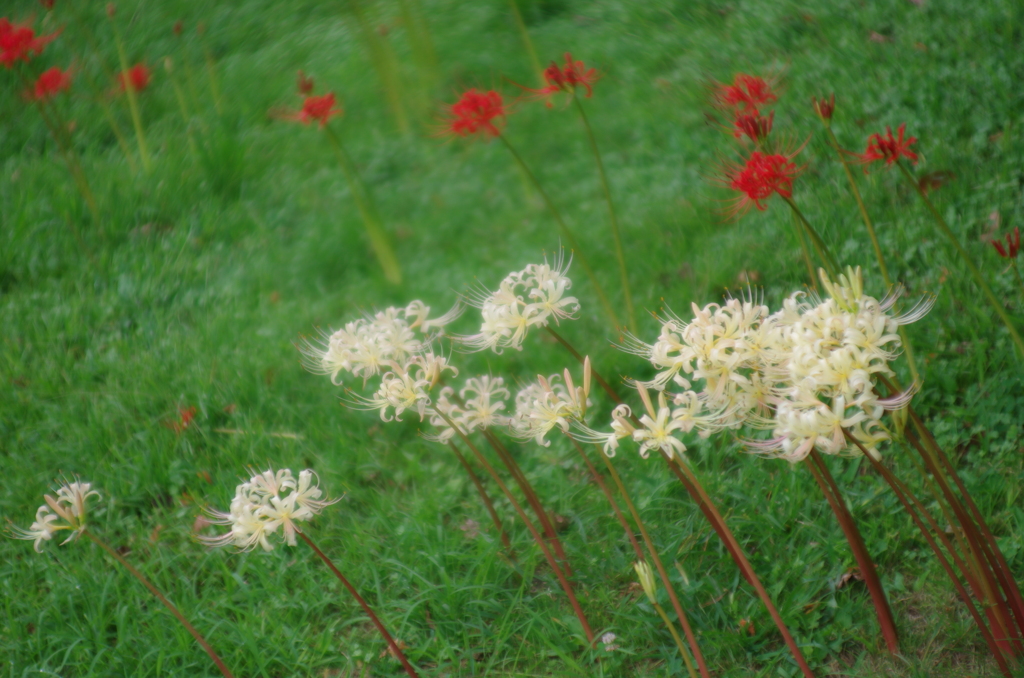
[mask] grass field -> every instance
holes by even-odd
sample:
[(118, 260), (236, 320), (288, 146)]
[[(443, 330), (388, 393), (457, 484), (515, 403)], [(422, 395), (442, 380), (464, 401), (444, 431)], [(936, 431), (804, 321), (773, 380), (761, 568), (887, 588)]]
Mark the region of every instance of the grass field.
[[(508, 560), (473, 488), (446, 448), (423, 440), (413, 412), (395, 424), (338, 404), (344, 392), (302, 368), (297, 343), (372, 310), (420, 299), (440, 312), (477, 281), (488, 287), (561, 245), (555, 222), (500, 143), (438, 138), (438, 112), (468, 87), (518, 92), (508, 80), (538, 85), (508, 3), (421, 1), (439, 63), (434, 79), (417, 59), (397, 3), (120, 1), (115, 17), (130, 61), (151, 64), (154, 80), (138, 97), (153, 170), (133, 172), (98, 103), (106, 100), (138, 164), (130, 111), (102, 70), (118, 63), (105, 3), (56, 2), (53, 12), (16, 0), (5, 16), (60, 35), (24, 72), (74, 65), (76, 84), (59, 102), (98, 205), (99, 221), (90, 214), (15, 70), (0, 71), (0, 516), (24, 528), (55, 478), (76, 473), (102, 492), (91, 525), (174, 600), (239, 676), (384, 676), (402, 672), (365, 616), (306, 547), (247, 553), (207, 549), (193, 537), (202, 506), (225, 508), (246, 467), (313, 468), (337, 503), (309, 531), (376, 609), (424, 676), (684, 676), (675, 644), (635, 583), (632, 552), (600, 493), (567, 443), (513, 445), (513, 453), (560, 524), (583, 606), (599, 634), (614, 632), (618, 650), (589, 649), (550, 570), (505, 501), (496, 502), (520, 558)], [(808, 280), (787, 209), (778, 200), (731, 223), (719, 215), (731, 192), (715, 184), (716, 165), (736, 148), (711, 106), (708, 85), (744, 73), (776, 74), (782, 86), (773, 131), (804, 144), (794, 197), (842, 263), (863, 266), (869, 294), (886, 293), (860, 216), (809, 100), (836, 92), (834, 130), (843, 146), (861, 152), (868, 134), (905, 122), (922, 157), (914, 173), (945, 179), (930, 195), (1022, 331), (1024, 299), (990, 243), (1024, 219), (1024, 6), (1012, 0), (972, 3), (936, 0), (857, 3), (521, 0), (519, 5), (542, 65), (568, 51), (603, 73), (586, 105), (617, 200), (635, 304), (644, 311), (687, 311), (755, 283), (773, 309)], [(828, 460), (880, 569), (902, 636), (902, 657), (888, 657), (865, 587), (844, 576), (855, 564), (837, 523), (805, 468), (747, 454), (736, 437), (692, 438), (688, 458), (742, 544), (818, 676), (999, 676), (980, 636), (926, 545), (884, 483), (860, 460)], [(892, 274), (912, 292), (937, 294), (935, 310), (908, 330), (925, 382), (914, 402), (954, 460), (1019, 579), (1024, 572), (1024, 379), (1008, 333), (898, 172), (857, 173)], [(0, 540), (0, 656), (8, 676), (215, 675), (215, 668), (183, 628), (126, 572), (88, 540), (35, 553), (27, 542)], [(798, 670), (766, 612), (684, 490), (666, 470), (625, 443), (616, 461), (654, 536), (715, 676), (796, 676)], [(504, 129), (565, 214), (620, 313), (624, 303), (601, 190), (586, 138), (572, 109), (518, 103)], [(395, 243), (405, 281), (391, 286), (375, 261), (347, 183), (323, 134), (269, 113), (300, 108), (294, 82), (299, 68), (338, 96), (346, 115), (330, 124), (347, 146)], [(651, 366), (611, 345), (618, 340), (581, 268), (571, 270), (582, 311), (559, 329), (607, 375), (650, 378)], [(572, 360), (553, 341), (537, 333), (522, 352), (452, 354), (462, 372), (499, 374), (511, 383), (562, 370)], [(391, 107), (352, 8), (393, 53), (404, 124)], [(893, 445), (882, 450), (890, 466), (913, 478), (914, 468)], [(592, 425), (605, 428), (611, 403), (595, 393)], [(651, 342), (660, 324), (643, 311), (638, 334)], [(453, 331), (474, 333), (479, 321), (471, 309)], [(190, 102), (187, 121), (178, 106), (175, 81)], [(182, 431), (173, 426), (191, 406), (196, 418)]]

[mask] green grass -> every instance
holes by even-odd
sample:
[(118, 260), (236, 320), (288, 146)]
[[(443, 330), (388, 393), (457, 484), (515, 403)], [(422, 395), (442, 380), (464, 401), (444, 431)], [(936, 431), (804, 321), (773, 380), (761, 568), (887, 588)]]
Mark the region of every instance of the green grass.
[[(306, 548), (246, 554), (209, 551), (192, 539), (192, 523), (204, 504), (223, 508), (247, 464), (314, 468), (339, 503), (320, 518), (311, 533), (380, 613), (425, 676), (659, 676), (684, 672), (671, 638), (633, 583), (632, 553), (602, 498), (567, 445), (513, 447), (547, 506), (568, 520), (563, 536), (591, 623), (618, 636), (616, 652), (587, 651), (577, 640), (577, 622), (529, 536), (504, 501), (497, 501), (521, 558), (508, 562), (473, 489), (446, 449), (421, 440), (413, 414), (397, 425), (339, 406), (340, 391), (299, 366), (298, 337), (340, 325), (363, 311), (420, 298), (439, 311), (476, 279), (486, 286), (559, 246), (556, 227), (500, 145), (435, 139), (434, 110), (410, 104), (413, 133), (399, 134), (345, 4), (254, 0), (243, 3), (122, 2), (117, 13), (131, 61), (147, 60), (156, 73), (140, 104), (154, 160), (153, 174), (133, 176), (83, 77), (106, 82), (69, 2), (47, 19), (36, 2), (18, 0), (8, 16), (64, 31), (34, 65), (77, 65), (83, 75), (63, 105), (104, 219), (94, 223), (13, 71), (0, 70), (0, 515), (26, 528), (50, 481), (64, 472), (93, 481), (103, 494), (93, 525), (174, 600), (241, 677), (399, 675), (368, 619)], [(843, 262), (865, 266), (869, 294), (884, 294), (864, 227), (810, 107), (810, 97), (837, 92), (836, 135), (858, 152), (869, 133), (906, 122), (923, 157), (916, 171), (956, 174), (932, 196), (1018, 321), (1024, 303), (991, 246), (979, 240), (997, 210), (1003, 232), (1022, 221), (1023, 8), (1016, 2), (839, 3), (725, 2), (585, 3), (577, 0), (523, 0), (523, 14), (543, 61), (569, 51), (605, 73), (587, 104), (617, 200), (638, 309), (689, 311), (740, 287), (740, 271), (755, 272), (772, 308), (806, 280), (783, 204), (724, 225), (716, 215), (728, 193), (708, 180), (733, 141), (708, 121), (707, 83), (743, 72), (779, 72), (785, 85), (775, 127), (806, 146), (795, 198)], [(837, 585), (853, 561), (837, 524), (805, 469), (752, 457), (724, 437), (690, 444), (691, 458), (820, 676), (998, 676), (973, 624), (917, 532), (878, 478), (855, 460), (831, 461), (892, 598), (905, 656), (888, 659), (864, 585)], [(917, 402), (959, 467), (1019, 576), (1024, 572), (1023, 381), (1008, 335), (897, 173), (877, 171), (859, 179), (893, 272), (912, 291), (938, 294), (936, 309), (910, 331), (926, 380)], [(26, 542), (0, 541), (0, 650), (5, 676), (214, 675), (215, 669), (193, 640), (126, 572), (85, 540), (36, 555)], [(797, 671), (769, 618), (679, 484), (653, 461), (643, 462), (625, 445), (618, 463), (663, 554), (716, 676), (793, 676)], [(523, 104), (505, 129), (571, 221), (618, 308), (622, 307), (604, 203), (585, 137), (572, 111)], [(423, 0), (443, 77), (429, 96), (439, 106), (466, 88), (533, 82), (507, 4)], [(334, 125), (356, 160), (396, 244), (406, 283), (398, 289), (383, 282), (345, 182), (322, 133), (268, 117), (270, 110), (298, 108), (293, 79), (300, 68), (343, 102), (347, 115)], [(607, 374), (645, 377), (651, 368), (608, 345), (615, 337), (580, 269), (573, 269), (582, 316), (562, 331)], [(525, 380), (570, 364), (556, 345), (537, 335), (522, 353), (455, 355), (463, 373), (486, 372)], [(365, 3), (397, 54), (408, 102), (417, 101), (417, 74), (396, 6)], [(192, 157), (171, 85), (159, 64), (169, 54), (199, 102), (192, 125), (202, 156)], [(109, 66), (117, 62), (102, 2), (81, 9)], [(225, 111), (216, 115), (202, 45), (215, 60)], [(188, 405), (199, 409), (193, 426), (179, 436), (167, 426)], [(121, 127), (131, 135), (127, 106), (112, 98)], [(913, 469), (892, 449), (890, 463), (909, 478)], [(645, 314), (640, 335), (654, 337), (658, 325)], [(605, 421), (609, 405), (597, 397), (594, 423)], [(180, 41), (170, 31), (177, 18), (186, 22)]]

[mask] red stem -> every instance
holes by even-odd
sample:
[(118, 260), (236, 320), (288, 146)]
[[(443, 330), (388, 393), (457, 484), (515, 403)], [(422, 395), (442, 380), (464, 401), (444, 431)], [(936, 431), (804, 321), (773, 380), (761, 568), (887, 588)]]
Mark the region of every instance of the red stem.
[(567, 556), (555, 529), (536, 492), (515, 460), (501, 442), (487, 430), (482, 431), (485, 438), (496, 452), (522, 491), (527, 501), (537, 517), (547, 539), (552, 545), (559, 560), (563, 566), (567, 576), (572, 577), (572, 570), (569, 564)]
[(595, 636), (570, 584), (548, 546), (519, 503), (493, 467), (475, 445), (471, 442), (466, 434), (445, 414), (433, 406), (434, 411), (455, 431), (467, 446), (471, 449), (478, 460), (509, 500), (515, 510), (530, 532), (562, 586), (591, 646), (595, 643)]
[(102, 548), (122, 565), (160, 601), (178, 620), (202, 647), (221, 672), (227, 678), (233, 678), (231, 672), (204, 638), (172, 603), (147, 579), (122, 556), (103, 541), (84, 528), (81, 532)]
[(515, 555), (509, 538), (493, 505), (492, 501), (478, 476), (476, 475), (468, 461), (453, 442), (449, 441), (448, 444), (456, 456), (463, 467), (468, 473), (480, 496), (496, 528), (499, 532), (502, 543), (509, 552), (510, 557), (514, 559)]
[(304, 532), (296, 530), (296, 532), (314, 551), (348, 590), (367, 614), (385, 640), (391, 652), (401, 663), (407, 674), (412, 678), (418, 678), (418, 675), (394, 640), (375, 613), (352, 585), (336, 567), (333, 563)]
[(696, 477), (688, 467), (677, 462), (668, 453), (662, 452), (663, 456), (671, 469), (690, 494), (724, 544), (746, 580), (753, 586), (783, 637), (786, 644), (805, 677), (814, 678), (814, 675), (767, 592), (764, 588), (736, 539)]
[(874, 563), (851, 513), (846, 506), (836, 482), (816, 450), (812, 450), (810, 456), (805, 459), (807, 465), (830, 505), (845, 535), (869, 591), (886, 644), (891, 655), (899, 654), (898, 636), (891, 610)]
[(598, 448), (598, 454), (604, 462), (627, 506), (642, 536), (679, 619), (682, 625), (689, 645), (699, 668), (702, 678), (710, 678), (710, 673), (687, 617), (676, 594), (657, 550), (640, 516), (611, 460)]
[(989, 630), (985, 625), (971, 599), (970, 595), (959, 580), (935, 540), (914, 509), (904, 492), (905, 488), (880, 461), (874, 459), (859, 442), (844, 430), (845, 435), (849, 441), (859, 448), (863, 454), (888, 483), (932, 549), (944, 570), (954, 585), (961, 598), (965, 603), (971, 615), (982, 634), (999, 667), (1002, 674), (1007, 678), (1012, 678), (1012, 674), (1009, 669), (1001, 652)]

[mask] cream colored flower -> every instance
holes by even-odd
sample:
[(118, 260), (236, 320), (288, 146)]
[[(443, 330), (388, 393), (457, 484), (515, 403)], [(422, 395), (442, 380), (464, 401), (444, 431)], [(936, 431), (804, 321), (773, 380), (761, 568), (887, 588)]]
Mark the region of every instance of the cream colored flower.
[(78, 538), (87, 526), (87, 499), (93, 495), (100, 497), (99, 493), (91, 488), (91, 483), (71, 482), (64, 481), (57, 489), (56, 496), (44, 495), (45, 504), (38, 508), (35, 520), (28, 530), (12, 526), (12, 534), (14, 538), (34, 541), (34, 547), (37, 552), (41, 552), (42, 542), (50, 540), (55, 532), (69, 529), (72, 533), (61, 545)]

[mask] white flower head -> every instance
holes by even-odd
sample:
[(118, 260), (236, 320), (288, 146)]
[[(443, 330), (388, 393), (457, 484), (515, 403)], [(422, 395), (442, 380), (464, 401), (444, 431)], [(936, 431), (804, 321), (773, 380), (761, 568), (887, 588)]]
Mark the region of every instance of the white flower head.
[(566, 274), (571, 263), (561, 252), (553, 263), (530, 264), (523, 270), (510, 273), (499, 285), (496, 291), (492, 292), (485, 288), (473, 294), (466, 302), (480, 309), (482, 321), (478, 334), (458, 337), (462, 344), (474, 350), (492, 350), (497, 352), (510, 347), (519, 351), (530, 328), (547, 326), (553, 320), (557, 324), (564, 319), (571, 319), (580, 308), (576, 297), (566, 295), (573, 282)]
[(309, 469), (301, 471), (297, 481), (289, 469), (269, 470), (253, 474), (249, 481), (238, 485), (228, 512), (209, 511), (214, 523), (231, 527), (227, 533), (214, 537), (199, 536), (199, 540), (210, 546), (224, 546), (233, 545), (241, 550), (251, 550), (258, 545), (268, 552), (274, 548), (269, 538), (280, 529), (284, 542), (292, 546), (296, 545), (297, 522), (307, 521), (341, 499), (323, 499), (315, 473)]
[(35, 520), (27, 530), (15, 526), (11, 528), (13, 538), (35, 541), (34, 547), (37, 552), (41, 552), (42, 542), (50, 540), (55, 532), (63, 530), (70, 530), (71, 534), (61, 545), (78, 538), (87, 527), (87, 500), (93, 495), (100, 497), (99, 493), (91, 488), (91, 484), (77, 481), (71, 482), (65, 481), (56, 489), (56, 497), (48, 494), (44, 496), (45, 504), (37, 509)]

